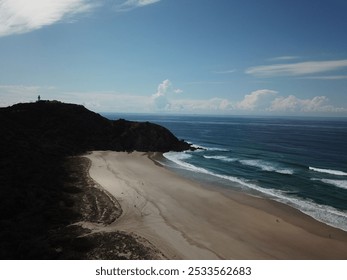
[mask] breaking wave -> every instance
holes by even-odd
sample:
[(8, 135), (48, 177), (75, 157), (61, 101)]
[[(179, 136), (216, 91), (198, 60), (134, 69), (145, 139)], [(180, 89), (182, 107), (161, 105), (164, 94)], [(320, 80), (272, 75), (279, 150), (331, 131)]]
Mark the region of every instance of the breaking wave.
[(312, 167), (308, 167), (310, 168), (308, 169), (316, 172), (325, 173), (333, 175), (342, 176), (347, 176), (347, 173), (342, 171), (337, 170), (325, 169)]
[(294, 170), (290, 169), (280, 168), (272, 163), (261, 160), (240, 160), (240, 163), (246, 165), (258, 168), (264, 171), (275, 172), (282, 174), (285, 174), (290, 175), (294, 174)]
[(320, 181), (326, 184), (332, 185), (339, 188), (346, 189), (347, 189), (347, 180), (341, 180), (327, 179), (323, 179), (313, 178), (312, 180), (316, 181)]
[(207, 159), (213, 159), (222, 161), (227, 162), (234, 162), (239, 160), (236, 158), (232, 158), (225, 156), (204, 156), (206, 155), (202, 156)]
[[(215, 173), (204, 168), (196, 166), (183, 160), (191, 158), (191, 154), (176, 152), (169, 152), (164, 154), (165, 158), (175, 163), (179, 166), (187, 170), (212, 176), (232, 182), (246, 189), (251, 189), (259, 192), (274, 200), (288, 205), (295, 208), (319, 221), (334, 227), (347, 231), (347, 211), (337, 209), (331, 206), (323, 205), (314, 202), (310, 200), (294, 196), (284, 191), (270, 188), (264, 188), (248, 180), (232, 176)], [(328, 180), (331, 181), (338, 181), (336, 180)]]

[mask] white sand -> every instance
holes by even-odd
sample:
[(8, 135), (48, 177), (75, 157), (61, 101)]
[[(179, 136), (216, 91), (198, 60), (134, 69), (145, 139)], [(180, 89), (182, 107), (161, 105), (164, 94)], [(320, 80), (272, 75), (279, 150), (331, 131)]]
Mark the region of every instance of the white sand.
[(87, 156), (92, 162), (89, 175), (118, 200), (123, 210), (122, 216), (111, 226), (103, 227), (91, 224), (85, 226), (95, 230), (111, 231), (118, 230), (136, 234), (145, 238), (155, 246), (169, 259), (347, 259), (347, 233), (322, 224), (293, 209), (264, 199), (260, 199), (240, 194), (228, 195), (201, 187), (196, 183), (180, 177), (168, 170), (155, 164), (145, 153), (133, 152), (135, 153), (103, 152), (97, 151)]

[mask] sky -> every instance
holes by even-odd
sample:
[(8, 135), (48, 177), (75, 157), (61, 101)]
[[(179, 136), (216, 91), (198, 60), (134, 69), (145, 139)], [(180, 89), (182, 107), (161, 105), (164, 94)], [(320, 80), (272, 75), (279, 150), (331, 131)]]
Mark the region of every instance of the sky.
[(337, 0), (176, 0), (0, 0), (0, 108), (20, 102), (34, 102), (40, 94), (41, 99), (81, 104), (97, 112), (181, 114), (328, 116), (347, 117), (347, 0)]

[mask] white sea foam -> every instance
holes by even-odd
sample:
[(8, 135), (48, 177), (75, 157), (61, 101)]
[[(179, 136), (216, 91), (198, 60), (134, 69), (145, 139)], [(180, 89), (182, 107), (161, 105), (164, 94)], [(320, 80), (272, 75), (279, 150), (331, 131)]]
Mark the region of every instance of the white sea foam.
[(202, 150), (207, 150), (207, 148), (203, 146), (195, 144), (189, 143), (191, 142), (187, 142), (194, 148), (199, 150), (197, 151)]
[(200, 150), (215, 151), (227, 152), (231, 150), (228, 149), (215, 147), (209, 147), (195, 144), (188, 142), (192, 147), (198, 149), (198, 152), (200, 148)]
[(203, 168), (197, 167), (192, 164), (183, 161), (192, 157), (191, 155), (183, 152), (167, 152), (169, 153), (164, 153), (164, 157), (182, 167), (191, 171), (198, 172), (202, 173), (209, 174), (209, 171)]
[(198, 167), (192, 164), (185, 162), (184, 160), (189, 158), (192, 156), (189, 154), (177, 152), (169, 152), (164, 154), (164, 157), (182, 167), (185, 169), (195, 172), (197, 172), (209, 175), (216, 177), (236, 183), (244, 187), (256, 190), (262, 193), (272, 196), (277, 197), (281, 197), (276, 194), (280, 191), (273, 189), (269, 189), (263, 188), (255, 184), (250, 182), (247, 180), (239, 178), (233, 176), (218, 174), (201, 167)]
[(312, 201), (306, 199), (306, 200), (296, 197), (289, 196), (285, 196), (280, 199), (275, 199), (278, 201), (288, 205), (295, 208), (308, 215), (319, 221), (334, 227), (339, 228), (347, 232), (347, 211), (342, 211), (330, 206), (318, 204)]
[(304, 199), (290, 195), (283, 191), (274, 189), (267, 189), (241, 179), (228, 176), (217, 176), (219, 177), (223, 177), (230, 180), (230, 181), (238, 183), (251, 189), (256, 190), (263, 194), (267, 195), (269, 198), (282, 203), (290, 206), (310, 216), (319, 221), (331, 226), (347, 231), (347, 211), (339, 210), (333, 207), (316, 203), (310, 200)]
[(320, 181), (327, 184), (334, 185), (336, 187), (344, 189), (347, 189), (347, 180), (339, 180), (327, 179), (323, 179), (313, 178), (310, 180)]
[(192, 157), (192, 155), (188, 153), (184, 152), (172, 152), (173, 157), (180, 161), (188, 159)]
[(316, 172), (325, 173), (333, 175), (343, 176), (347, 176), (347, 173), (342, 171), (336, 170), (325, 169), (312, 167), (308, 167), (310, 168), (308, 169)]
[(209, 151), (219, 151), (224, 152), (228, 152), (231, 150), (221, 148), (213, 147), (207, 147), (206, 149)]
[(184, 161), (184, 159), (188, 159), (191, 155), (184, 153), (171, 152), (163, 154), (168, 159), (182, 167), (191, 171), (213, 176), (219, 178), (235, 183), (245, 188), (256, 190), (272, 199), (295, 208), (319, 221), (334, 227), (347, 231), (347, 211), (342, 211), (338, 210), (333, 207), (325, 205), (321, 205), (309, 200), (305, 200), (301, 198), (292, 196), (281, 190), (271, 189), (261, 187), (254, 183), (247, 180), (231, 176), (214, 173), (204, 168), (198, 167)]
[(213, 159), (222, 161), (227, 162), (234, 162), (238, 160), (237, 158), (232, 158), (225, 156), (203, 156), (204, 158), (209, 159)]
[(250, 166), (259, 168), (264, 171), (275, 172), (282, 174), (292, 175), (294, 172), (295, 171), (291, 169), (287, 169), (279, 168), (273, 164), (262, 160), (240, 160), (240, 163)]
[[(264, 189), (246, 180), (231, 176), (218, 174), (201, 167), (198, 167), (192, 164), (185, 162), (184, 159), (188, 159), (184, 156), (186, 155), (185, 153), (173, 152), (169, 152), (164, 154), (164, 157), (182, 167), (185, 169), (195, 172), (198, 172), (203, 174), (210, 175), (216, 177), (236, 183), (244, 187), (260, 191), (260, 192), (265, 193), (269, 195), (273, 195), (273, 192), (268, 190), (269, 189)], [(273, 190), (274, 192), (277, 190)]]

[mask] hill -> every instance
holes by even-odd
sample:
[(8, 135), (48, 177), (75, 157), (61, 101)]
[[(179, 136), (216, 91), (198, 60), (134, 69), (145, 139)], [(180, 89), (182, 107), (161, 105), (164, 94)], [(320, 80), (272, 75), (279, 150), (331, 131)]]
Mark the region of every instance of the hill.
[(59, 102), (41, 101), (40, 102), (19, 104), (6, 108), (0, 108), (0, 116), (1, 122), (0, 127), (2, 134), (6, 136), (2, 141), (11, 142), (20, 145), (26, 142), (45, 150), (68, 154), (74, 154), (84, 152), (88, 150), (104, 150), (106, 149), (118, 151), (155, 151), (159, 152), (176, 151), (183, 151), (191, 148), (189, 144), (178, 140), (170, 131), (165, 128), (155, 124), (147, 122), (134, 122), (123, 120), (111, 121), (94, 112), (88, 110), (81, 105), (69, 104)]
[[(0, 196), (2, 200), (0, 207), (0, 259), (63, 259), (70, 258), (83, 259), (96, 257), (88, 253), (100, 247), (100, 241), (107, 243), (106, 237), (84, 239), (78, 238), (82, 228), (68, 226), (81, 220), (95, 220), (99, 222), (111, 222), (121, 213), (121, 209), (106, 195), (93, 187), (93, 183), (89, 182), (87, 174), (88, 163), (84, 160), (72, 157), (93, 150), (136, 151), (153, 152), (181, 151), (191, 149), (190, 145), (178, 139), (166, 128), (147, 122), (132, 122), (124, 120), (111, 121), (79, 105), (69, 104), (53, 101), (41, 101), (34, 103), (23, 103), (0, 109)], [(121, 236), (121, 240), (130, 246), (138, 258), (149, 258), (148, 249), (144, 250), (135, 240)], [(95, 201), (99, 201), (112, 212), (108, 216), (108, 220), (102, 220)], [(113, 235), (108, 242), (115, 242)], [(108, 257), (117, 259), (117, 254)], [(85, 205), (90, 205), (87, 212)], [(142, 252), (139, 257), (137, 252)]]

